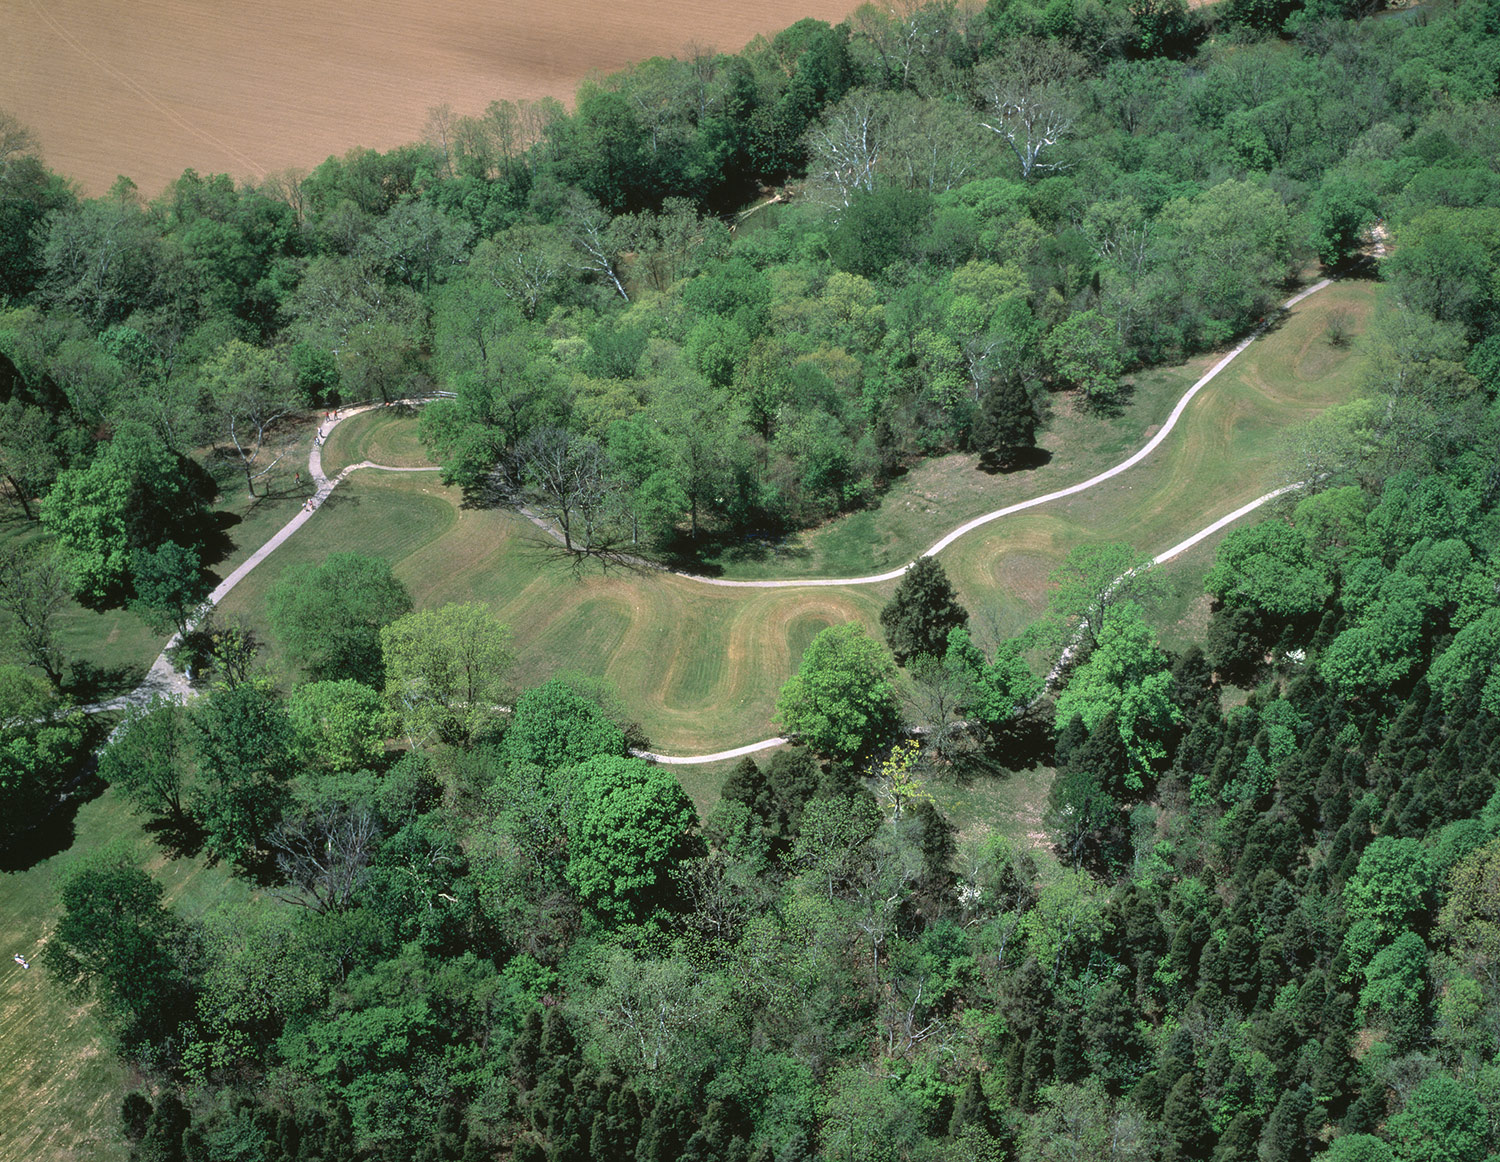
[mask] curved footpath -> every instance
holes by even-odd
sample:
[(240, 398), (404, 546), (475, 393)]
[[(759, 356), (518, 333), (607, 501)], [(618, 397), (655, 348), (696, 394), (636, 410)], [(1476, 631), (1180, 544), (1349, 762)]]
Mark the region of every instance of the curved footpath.
[[(921, 556), (932, 557), (963, 536), (997, 519), (1091, 489), (1139, 464), (1162, 444), (1198, 393), (1269, 328), (1270, 317), (1253, 330), (1186, 391), (1155, 435), (1140, 449), (1120, 464), (1079, 483), (984, 514), (960, 525), (933, 544)], [(387, 405), (369, 404), (344, 410), (321, 426), (309, 455), (309, 472), (315, 486), (313, 495), (301, 510), (211, 592), (195, 625), (215, 607), (240, 581), (309, 520), (340, 482), (361, 468), (395, 472), (440, 472), (438, 467), (399, 468), (363, 461), (346, 467), (330, 480), (322, 470), (322, 443), (342, 420)], [(129, 694), (84, 708), (90, 710), (116, 710), (145, 703), (154, 696), (172, 696), (184, 701), (193, 694), (189, 683), (171, 667), (166, 655), (180, 640), (175, 634), (150, 668), (144, 682)], [(900, 578), (915, 562), (878, 575), (838, 579), (732, 580), (674, 571), (673, 575), (698, 583), (723, 587), (764, 588), (824, 587), (875, 584)], [(1304, 485), (1300, 483), (1273, 490), (1236, 510), (1152, 558), (1158, 564), (1172, 558), (1273, 499)], [(785, 744), (787, 738), (776, 737), (728, 750), (697, 756), (668, 756), (645, 750), (633, 753), (668, 765), (702, 764), (736, 758)], [(1288, 299), (1279, 309), (1284, 311), (1332, 284), (1325, 278)], [(414, 405), (427, 400), (413, 399), (396, 402)]]

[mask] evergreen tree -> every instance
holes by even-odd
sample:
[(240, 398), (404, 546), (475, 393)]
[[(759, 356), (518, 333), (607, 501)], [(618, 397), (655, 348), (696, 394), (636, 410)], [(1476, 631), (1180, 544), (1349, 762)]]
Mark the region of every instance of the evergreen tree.
[(990, 463), (1003, 468), (1011, 465), (1027, 450), (1036, 446), (1036, 414), (1024, 384), (1016, 377), (1008, 376), (994, 380), (983, 395), (979, 413), (970, 436), (971, 449), (980, 454), (982, 462)]
[(1199, 1080), (1191, 1073), (1184, 1073), (1178, 1080), (1167, 1097), (1162, 1116), (1162, 1125), (1173, 1143), (1167, 1157), (1185, 1162), (1203, 1157), (1211, 1137), (1211, 1124), (1199, 1092)]
[(881, 611), (880, 620), (887, 641), (898, 663), (905, 664), (909, 658), (918, 655), (941, 657), (946, 653), (949, 630), (968, 624), (968, 614), (958, 602), (952, 586), (941, 564), (933, 557), (923, 556), (913, 563), (901, 580), (889, 604)]

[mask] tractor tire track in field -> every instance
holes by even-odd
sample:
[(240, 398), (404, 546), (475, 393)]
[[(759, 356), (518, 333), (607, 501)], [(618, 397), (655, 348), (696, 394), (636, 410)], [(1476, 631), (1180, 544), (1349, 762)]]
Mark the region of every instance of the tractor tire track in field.
[[(1277, 316), (1269, 316), (1228, 352), (1185, 392), (1157, 432), (1136, 452), (1118, 464), (1079, 483), (995, 510), (963, 523), (936, 542), (921, 555), (932, 558), (960, 538), (996, 520), (1092, 489), (1139, 464), (1164, 442), (1197, 394), (1264, 333)], [(217, 586), (209, 596), (196, 623), (213, 610), (242, 579), (307, 522), (337, 486), (352, 472), (363, 469), (397, 472), (440, 472), (439, 467), (393, 467), (364, 461), (346, 466), (331, 480), (322, 471), (322, 443), (341, 421), (384, 405), (370, 404), (342, 410), (321, 424), (309, 456), (309, 470), (316, 488), (306, 506)], [(143, 704), (158, 695), (185, 700), (193, 695), (190, 683), (173, 669), (166, 655), (180, 640), (174, 635), (137, 689), (127, 695), (84, 708), (88, 710), (116, 710)], [(861, 577), (832, 579), (732, 580), (676, 571), (672, 575), (700, 584), (733, 588), (769, 589), (871, 585), (898, 579), (911, 568), (914, 561), (888, 572)], [(1304, 482), (1281, 487), (1244, 505), (1154, 557), (1154, 563), (1163, 563), (1275, 498), (1304, 486)], [(670, 756), (648, 751), (633, 752), (641, 757), (673, 765), (704, 764), (735, 758), (787, 744), (788, 738), (777, 737), (706, 755)], [(1278, 315), (1332, 284), (1332, 279), (1323, 279), (1286, 300), (1279, 308)], [(521, 513), (549, 534), (557, 535), (548, 523), (523, 509)], [(409, 405), (421, 404), (425, 399), (397, 401)], [(642, 565), (657, 568), (652, 562), (640, 561)]]

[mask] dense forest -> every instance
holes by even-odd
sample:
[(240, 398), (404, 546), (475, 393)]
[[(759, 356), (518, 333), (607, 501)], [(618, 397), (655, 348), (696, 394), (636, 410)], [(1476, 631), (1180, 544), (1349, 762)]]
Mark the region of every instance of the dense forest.
[[(737, 54), (651, 61), (582, 87), (575, 106), (495, 104), (475, 118), (434, 110), (427, 140), (383, 154), (361, 150), (256, 186), (190, 172), (150, 200), (123, 177), (104, 198), (80, 198), (21, 126), (0, 118), (0, 477), (17, 517), (41, 530), (0, 552), (0, 603), (11, 664), (0, 666), (0, 837), (25, 831), (100, 745), (98, 771), (172, 842), (198, 845), (261, 889), (253, 902), (188, 920), (149, 872), (106, 848), (67, 877), (42, 967), (97, 1004), (114, 1049), (139, 1072), (120, 1119), (139, 1160), (1121, 1160), (1482, 1162), (1500, 1155), (1500, 112), (1500, 4), (1380, 12), (1343, 0), (1236, 0), (1190, 12), (1177, 0), (993, 0), (862, 9), (838, 28), (806, 20)], [(163, 631), (188, 631), (220, 554), (211, 506), (221, 490), (266, 488), (268, 432), (296, 410), (421, 395), (423, 443), (475, 503), (525, 506), (552, 519), (571, 553), (701, 560), (877, 502), (888, 480), (919, 458), (961, 448), (1021, 473), (1053, 406), (1117, 407), (1125, 375), (1241, 336), (1316, 266), (1383, 282), (1360, 398), (1301, 433), (1286, 472), (1306, 485), (1268, 519), (1225, 537), (1206, 582), (1215, 609), (1201, 645), (1169, 654), (1149, 621), (1156, 576), (1124, 545), (1088, 546), (1056, 573), (1046, 618), (1020, 638), (987, 648), (934, 560), (908, 574), (881, 618), (885, 643), (850, 624), (820, 633), (776, 708), (802, 744), (738, 764), (704, 819), (668, 770), (631, 755), (640, 733), (611, 691), (567, 675), (516, 693), (506, 630), (478, 603), (419, 609), (385, 563), (351, 553), (291, 571), (269, 594), (269, 622), (306, 680), (285, 691), (265, 676), (243, 627), (206, 625), (186, 642), (203, 695), (134, 709), (107, 742), (85, 714), (55, 627), (63, 602), (130, 607)], [(947, 781), (1054, 766), (1043, 847), (953, 829), (939, 805)]]

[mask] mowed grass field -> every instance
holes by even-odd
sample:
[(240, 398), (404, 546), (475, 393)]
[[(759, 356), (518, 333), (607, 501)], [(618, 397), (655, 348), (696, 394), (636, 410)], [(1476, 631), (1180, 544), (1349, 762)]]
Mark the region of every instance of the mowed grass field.
[[(589, 568), (579, 571), (559, 560), (541, 531), (508, 512), (461, 508), (459, 494), (426, 474), (394, 476), (364, 469), (344, 483), (314, 520), (230, 595), (224, 610), (263, 625), (265, 593), (287, 567), (344, 549), (388, 558), (419, 606), (478, 599), (487, 602), (514, 631), (521, 686), (569, 669), (610, 679), (661, 751), (682, 754), (721, 750), (771, 735), (774, 698), (814, 634), (828, 625), (854, 619), (878, 633), (877, 616), (896, 584), (768, 590), (713, 587), (658, 572)], [(1359, 325), (1373, 307), (1375, 288), (1365, 282), (1331, 287), (1305, 301), (1198, 395), (1170, 437), (1148, 460), (1094, 490), (994, 523), (952, 545), (941, 558), (985, 641), (1017, 632), (1045, 606), (1047, 576), (1076, 544), (1120, 540), (1153, 554), (1284, 481), (1286, 432), (1353, 394), (1362, 358), (1356, 349), (1334, 347), (1325, 336), (1329, 313), (1347, 311)], [(1061, 441), (1052, 462), (1034, 472), (992, 477), (976, 470), (970, 457), (947, 457), (914, 474), (882, 504), (818, 535), (855, 543), (861, 528), (894, 547), (881, 559), (834, 552), (821, 559), (863, 574), (907, 560), (962, 519), (1088, 476), (1138, 448), (1210, 359), (1147, 376), (1124, 415), (1105, 422), (1082, 417), (1059, 423), (1051, 438)], [(413, 419), (376, 412), (352, 418), (336, 429), (325, 450), (343, 464), (367, 458), (402, 465), (419, 455)], [(1163, 610), (1166, 626), (1205, 613), (1194, 592), (1214, 550), (1211, 540), (1168, 568), (1168, 576), (1190, 576)], [(781, 563), (780, 576), (798, 577), (809, 562), (794, 557)], [(273, 648), (271, 664), (291, 676)]]
[[(71, 847), (22, 871), (0, 874), (0, 1029), (0, 1162), (122, 1162), (130, 1153), (119, 1129), (119, 1103), (133, 1078), (109, 1048), (92, 1003), (78, 1001), (50, 979), (38, 958), (54, 923), (60, 886), (80, 860), (114, 842), (161, 881), (171, 902), (185, 917), (194, 918), (220, 905), (248, 900), (252, 895), (243, 880), (233, 879), (223, 867), (208, 868), (201, 859), (168, 859), (114, 791), (81, 805), (73, 822)], [(25, 971), (10, 958), (19, 952), (32, 963)]]

